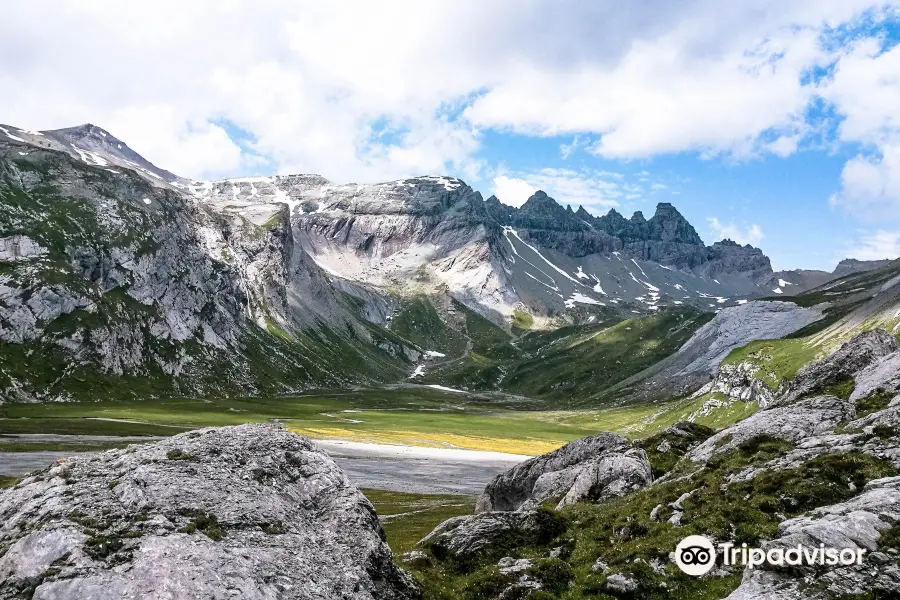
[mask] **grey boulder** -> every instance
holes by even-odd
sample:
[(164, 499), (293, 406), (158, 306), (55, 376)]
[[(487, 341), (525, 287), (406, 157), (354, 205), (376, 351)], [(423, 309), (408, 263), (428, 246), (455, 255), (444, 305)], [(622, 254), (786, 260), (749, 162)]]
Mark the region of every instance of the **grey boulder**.
[(613, 433), (602, 433), (574, 441), (552, 452), (530, 459), (499, 475), (486, 487), (476, 506), (476, 512), (525, 510), (534, 508), (551, 499), (559, 499), (558, 507), (585, 500), (601, 500), (626, 494), (652, 482), (652, 470), (645, 452), (641, 449), (632, 447), (626, 439)]
[(406, 600), (421, 597), (416, 583), (395, 565), (372, 506), (328, 456), (306, 439), (279, 427), (255, 424), (193, 431), (154, 443), (72, 458), (23, 479), (16, 487), (0, 492), (0, 600), (30, 596), (33, 600), (151, 598), (160, 599), (209, 598), (332, 600), (337, 598)]
[(492, 555), (530, 546), (547, 544), (564, 531), (565, 526), (561, 519), (543, 510), (531, 511), (499, 511), (451, 518), (438, 525), (434, 530), (419, 542), (419, 546), (430, 550), (433, 555), (440, 560), (473, 561)]

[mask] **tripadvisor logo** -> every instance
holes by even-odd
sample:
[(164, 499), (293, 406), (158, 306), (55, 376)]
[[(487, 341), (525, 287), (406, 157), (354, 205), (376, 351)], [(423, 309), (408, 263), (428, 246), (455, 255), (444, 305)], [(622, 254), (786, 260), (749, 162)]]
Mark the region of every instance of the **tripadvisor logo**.
[[(798, 566), (802, 565), (819, 566), (840, 566), (861, 565), (865, 550), (857, 548), (829, 548), (821, 544), (817, 547), (808, 547), (800, 544), (787, 548), (773, 548), (766, 550), (759, 548), (751, 548), (744, 544), (736, 546), (732, 543), (722, 543), (717, 546), (722, 558), (722, 564), (726, 566), (745, 566), (751, 568), (759, 567), (765, 564), (775, 566)], [(701, 576), (710, 571), (716, 563), (717, 549), (708, 538), (698, 535), (692, 535), (683, 539), (676, 547), (674, 557), (676, 565), (685, 573), (692, 576)]]
[(685, 538), (677, 545), (675, 553), (675, 561), (677, 566), (688, 575), (699, 576), (706, 574), (715, 565), (716, 551), (712, 542), (704, 536), (692, 535)]

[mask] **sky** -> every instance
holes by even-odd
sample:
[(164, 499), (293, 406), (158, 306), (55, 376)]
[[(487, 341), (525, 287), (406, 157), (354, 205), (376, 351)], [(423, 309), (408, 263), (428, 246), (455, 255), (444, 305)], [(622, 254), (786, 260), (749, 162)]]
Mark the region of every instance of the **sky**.
[(0, 26), (0, 122), (28, 129), (53, 129), (91, 122), (106, 129), (160, 167), (197, 180), (261, 174), (318, 173), (336, 182), (375, 182), (428, 174), (449, 174), (510, 205), (519, 205), (540, 188), (561, 202), (602, 215), (612, 207), (627, 216), (639, 209), (649, 218), (658, 202), (672, 202), (693, 224), (707, 244), (726, 237), (763, 248), (777, 269), (808, 268), (832, 269), (840, 258), (891, 259), (900, 253), (900, 2), (861, 0), (602, 0), (256, 1), (214, 0), (123, 2), (116, 0), (32, 0), (7, 5)]

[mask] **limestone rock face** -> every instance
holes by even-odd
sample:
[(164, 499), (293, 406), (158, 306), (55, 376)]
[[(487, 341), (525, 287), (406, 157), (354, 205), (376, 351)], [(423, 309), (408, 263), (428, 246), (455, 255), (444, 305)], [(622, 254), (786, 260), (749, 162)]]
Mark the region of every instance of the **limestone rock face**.
[(836, 425), (853, 417), (854, 409), (852, 404), (832, 396), (821, 396), (804, 400), (791, 405), (762, 410), (714, 435), (692, 450), (687, 456), (696, 463), (705, 463), (715, 454), (723, 453), (750, 439), (763, 435), (787, 441), (796, 442), (812, 436), (830, 432)]
[(817, 509), (805, 515), (781, 523), (779, 537), (763, 544), (764, 549), (779, 548), (786, 549), (801, 544), (809, 548), (817, 548), (823, 543), (825, 547), (862, 549), (866, 551), (862, 565), (832, 567), (816, 572), (813, 568), (801, 567), (788, 571), (774, 570), (767, 565), (760, 569), (747, 569), (741, 584), (726, 600), (829, 600), (878, 590), (886, 598), (900, 593), (900, 568), (884, 554), (883, 535), (900, 521), (900, 476), (869, 482), (861, 494), (845, 502)]
[(850, 398), (854, 400), (867, 397), (875, 393), (900, 393), (900, 351), (896, 351), (879, 358), (860, 371), (854, 376), (855, 382), (855, 388)]
[(499, 475), (486, 487), (476, 506), (476, 513), (492, 511), (509, 511), (533, 508), (552, 498), (561, 498), (559, 506), (585, 500), (599, 500), (622, 495), (652, 482), (652, 471), (645, 452), (632, 446), (625, 438), (611, 433), (602, 433), (574, 441), (552, 452), (530, 459)]
[(335, 599), (412, 599), (421, 596), (412, 578), (396, 567), (371, 504), (347, 479), (333, 461), (306, 439), (277, 426), (253, 425), (192, 431), (158, 442), (69, 459), (23, 479), (16, 487), (0, 493), (0, 599), (29, 595), (36, 600), (87, 598), (98, 600), (129, 598), (219, 598), (328, 600)]
[(24, 235), (16, 235), (8, 237), (0, 238), (0, 261), (14, 261), (32, 258), (41, 256), (46, 253), (46, 249), (43, 248), (36, 242), (29, 237)]
[[(260, 202), (244, 207), (236, 198), (231, 204), (211, 206), (192, 197), (181, 180), (137, 158), (129, 148), (99, 128), (87, 126), (44, 136), (31, 135), (29, 144), (0, 139), (0, 230), (27, 233), (0, 238), (0, 341), (13, 345), (7, 355), (42, 356), (49, 368), (32, 370), (10, 369), (16, 358), (4, 362), (0, 371), (0, 401), (45, 401), (81, 399), (89, 395), (83, 382), (97, 376), (129, 376), (152, 383), (145, 389), (123, 384), (123, 396), (281, 393), (306, 388), (402, 377), (416, 349), (370, 327), (364, 319), (374, 312), (367, 290), (336, 285), (294, 237), (289, 206), (283, 202)], [(335, 359), (348, 354), (349, 344), (375, 360), (360, 361), (378, 371), (334, 369)], [(279, 356), (265, 376), (253, 363), (264, 354)]]
[[(879, 329), (859, 334), (844, 344), (829, 357), (802, 368), (784, 393), (780, 395), (778, 403), (789, 403), (803, 396), (817, 391), (829, 385), (854, 376), (888, 355), (898, 350), (897, 338), (883, 330)], [(871, 380), (874, 376), (870, 371), (868, 375)], [(871, 382), (867, 387), (874, 387)]]

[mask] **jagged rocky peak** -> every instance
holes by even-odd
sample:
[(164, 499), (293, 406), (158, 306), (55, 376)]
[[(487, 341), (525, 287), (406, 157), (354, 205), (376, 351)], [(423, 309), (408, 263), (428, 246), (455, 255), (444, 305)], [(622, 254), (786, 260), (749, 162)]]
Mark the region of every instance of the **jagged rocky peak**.
[(655, 215), (648, 221), (649, 229), (649, 239), (665, 242), (673, 242), (703, 246), (704, 244), (694, 228), (680, 212), (670, 203), (658, 203)]
[(575, 216), (585, 221), (592, 222), (595, 218), (580, 204), (578, 208), (575, 212)]
[(538, 190), (521, 206), (519, 213), (537, 216), (542, 216), (565, 215), (566, 211), (558, 202), (549, 196), (544, 191)]
[(646, 223), (647, 221), (644, 216), (642, 211), (635, 211), (631, 218), (631, 222), (635, 224), (641, 225)]

